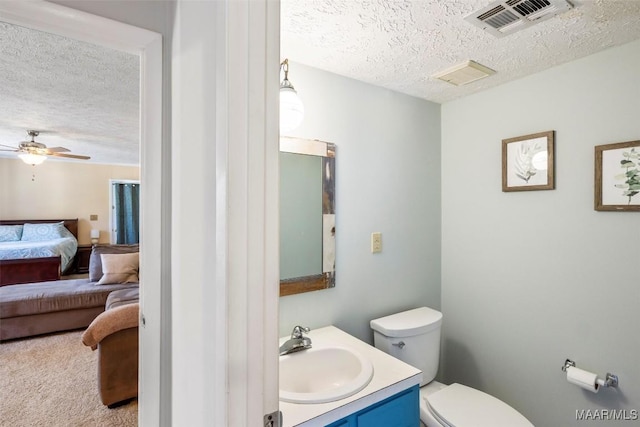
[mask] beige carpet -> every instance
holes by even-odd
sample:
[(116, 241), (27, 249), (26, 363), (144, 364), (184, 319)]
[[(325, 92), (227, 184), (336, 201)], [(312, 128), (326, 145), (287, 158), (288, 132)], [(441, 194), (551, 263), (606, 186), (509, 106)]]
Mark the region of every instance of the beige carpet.
[(87, 427), (137, 426), (137, 400), (114, 409), (109, 409), (100, 402), (97, 386), (97, 353), (82, 344), (81, 339), (82, 330), (33, 338), (28, 338), (0, 343), (0, 427), (31, 427), (35, 426), (62, 427), (88, 426)]

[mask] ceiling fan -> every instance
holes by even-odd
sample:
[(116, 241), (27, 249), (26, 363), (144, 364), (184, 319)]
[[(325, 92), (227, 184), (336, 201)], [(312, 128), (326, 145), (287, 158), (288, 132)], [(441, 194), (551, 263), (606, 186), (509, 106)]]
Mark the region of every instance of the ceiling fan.
[(39, 135), (40, 131), (30, 130), (27, 132), (31, 139), (30, 141), (24, 141), (20, 143), (18, 148), (0, 144), (1, 147), (11, 148), (11, 150), (5, 149), (0, 149), (0, 151), (6, 151), (17, 152), (19, 157), (27, 164), (36, 165), (41, 164), (48, 156), (69, 158), (83, 160), (87, 160), (91, 158), (89, 156), (69, 154), (69, 150), (63, 147), (55, 147), (49, 148), (44, 144), (35, 141), (35, 137)]

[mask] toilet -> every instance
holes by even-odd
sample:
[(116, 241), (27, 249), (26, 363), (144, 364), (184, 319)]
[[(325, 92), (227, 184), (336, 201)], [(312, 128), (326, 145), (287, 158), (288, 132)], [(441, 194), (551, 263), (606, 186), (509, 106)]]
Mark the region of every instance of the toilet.
[(434, 381), (439, 363), (442, 313), (427, 307), (423, 307), (372, 320), (370, 325), (374, 332), (374, 343), (375, 347), (421, 370), (423, 374), (420, 390), (420, 420), (428, 427), (534, 427), (525, 417), (504, 402), (490, 395), (470, 387), (455, 383), (448, 386)]

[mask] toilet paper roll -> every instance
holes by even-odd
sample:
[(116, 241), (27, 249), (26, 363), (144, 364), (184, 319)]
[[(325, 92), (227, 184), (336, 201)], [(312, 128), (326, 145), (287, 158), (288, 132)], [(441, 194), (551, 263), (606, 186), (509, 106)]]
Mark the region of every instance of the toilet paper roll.
[(597, 393), (599, 389), (599, 385), (597, 381), (597, 374), (590, 372), (574, 367), (569, 367), (566, 369), (567, 377), (567, 381), (593, 393)]

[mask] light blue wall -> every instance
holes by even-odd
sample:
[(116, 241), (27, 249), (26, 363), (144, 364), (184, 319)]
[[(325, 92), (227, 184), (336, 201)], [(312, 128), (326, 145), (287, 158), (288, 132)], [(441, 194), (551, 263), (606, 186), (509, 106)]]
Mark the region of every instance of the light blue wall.
[[(432, 103), (291, 62), (289, 76), (305, 105), (305, 122), (290, 135), (330, 142), (337, 145), (336, 172), (336, 288), (280, 298), (280, 336), (288, 335), (296, 324), (314, 328), (332, 324), (368, 342), (373, 342), (368, 321), (377, 317), (421, 305), (440, 307), (440, 105)], [(383, 251), (377, 255), (370, 252), (370, 234), (375, 231), (382, 231)]]
[[(442, 106), (442, 307), (444, 315), (444, 350), (441, 367), (446, 382), (460, 382), (482, 389), (513, 405), (537, 426), (577, 426), (576, 409), (640, 409), (640, 214), (636, 212), (594, 212), (594, 146), (640, 139), (640, 42), (630, 43)], [(501, 139), (549, 130), (556, 130), (556, 190), (502, 193), (501, 189)], [(608, 371), (620, 375), (619, 390), (604, 390), (595, 395), (567, 383), (560, 369), (566, 358), (573, 358), (580, 367), (603, 375)], [(589, 422), (589, 425), (611, 425), (611, 421)]]

